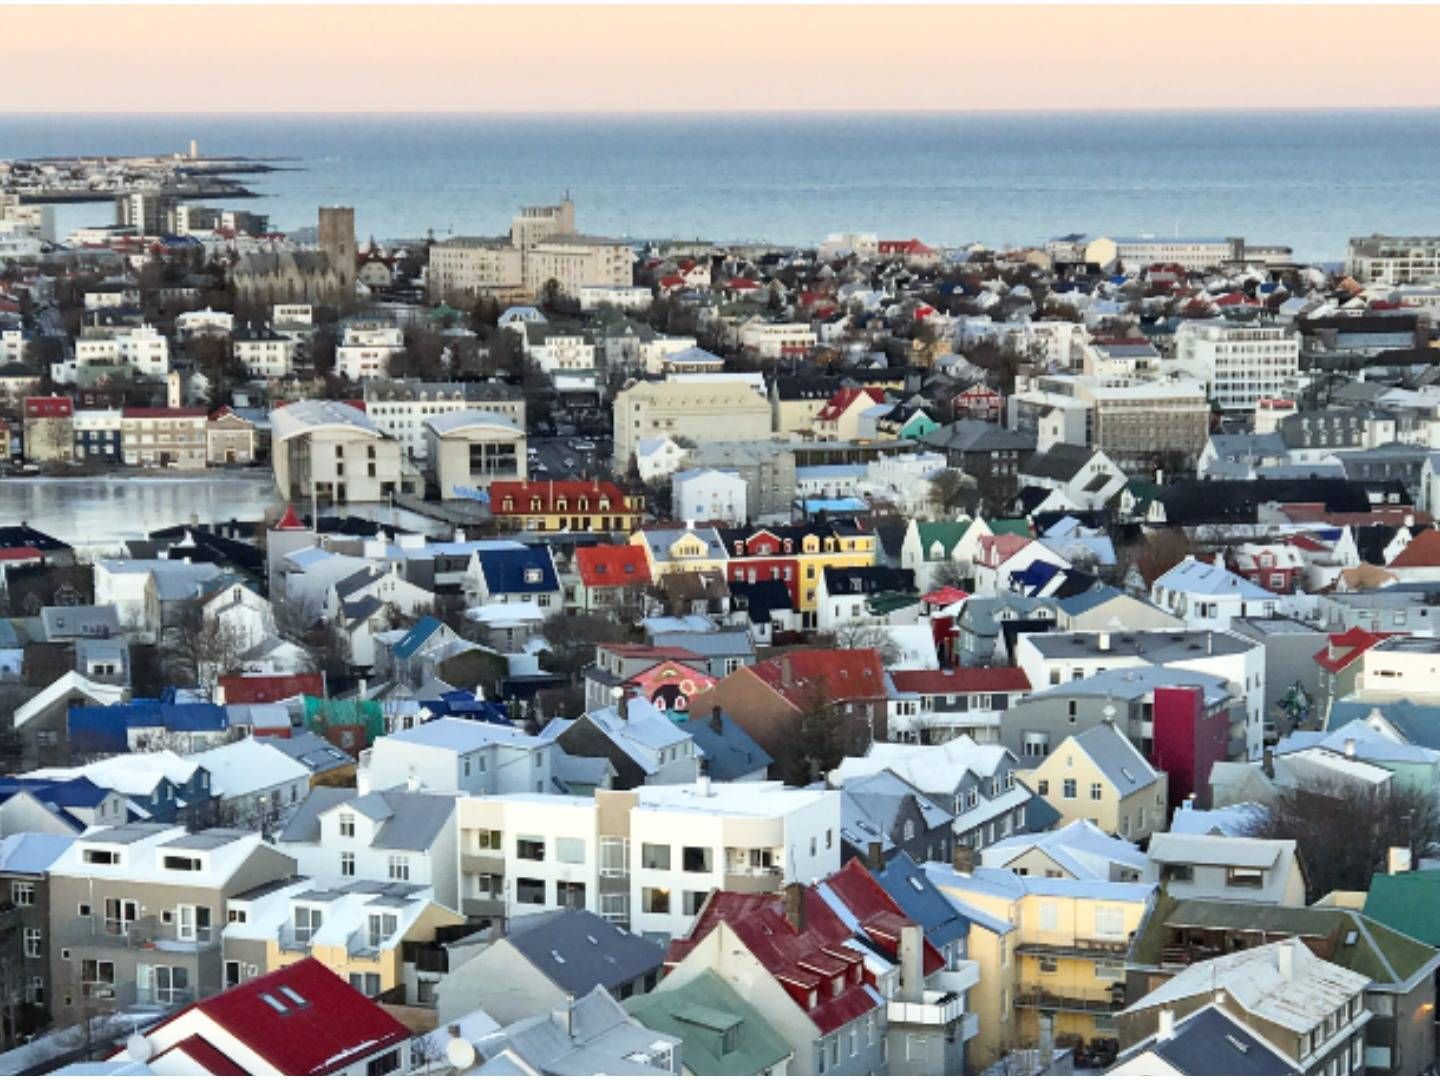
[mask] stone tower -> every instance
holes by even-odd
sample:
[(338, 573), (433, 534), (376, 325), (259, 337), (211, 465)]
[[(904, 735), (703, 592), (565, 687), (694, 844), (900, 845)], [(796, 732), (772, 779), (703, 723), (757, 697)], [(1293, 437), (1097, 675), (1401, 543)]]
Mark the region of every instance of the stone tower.
[(354, 209), (350, 207), (321, 207), (319, 211), (318, 234), (320, 249), (329, 256), (332, 268), (336, 271), (342, 291), (345, 296), (353, 295), (357, 269), (357, 249), (354, 216)]

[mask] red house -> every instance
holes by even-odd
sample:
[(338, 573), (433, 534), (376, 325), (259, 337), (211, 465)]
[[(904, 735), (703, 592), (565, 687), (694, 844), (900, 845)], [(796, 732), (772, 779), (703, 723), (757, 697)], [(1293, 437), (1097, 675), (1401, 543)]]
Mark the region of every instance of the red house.
[(1230, 717), (1228, 708), (1223, 704), (1207, 710), (1203, 687), (1197, 686), (1156, 687), (1153, 697), (1153, 742), (1150, 756), (1151, 764), (1169, 774), (1169, 805), (1172, 812), (1193, 794), (1199, 806), (1209, 808), (1211, 795), (1209, 776), (1214, 763), (1227, 760)]

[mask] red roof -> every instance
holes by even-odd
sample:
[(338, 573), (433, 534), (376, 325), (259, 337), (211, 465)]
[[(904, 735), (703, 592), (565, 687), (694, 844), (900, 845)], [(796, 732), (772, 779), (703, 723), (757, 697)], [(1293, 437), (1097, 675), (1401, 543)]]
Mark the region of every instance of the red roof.
[[(153, 1036), (194, 1010), (269, 1063), (283, 1075), (334, 1075), (355, 1063), (410, 1039), (409, 1030), (380, 1006), (311, 956), (205, 999), (166, 1018), (147, 1033)], [(201, 1019), (199, 1035), (203, 1038), (207, 1025)]]
[(823, 421), (836, 420), (846, 412), (856, 400), (863, 395), (876, 404), (884, 403), (885, 397), (883, 389), (876, 387), (852, 388), (842, 388), (835, 392), (826, 404), (817, 414), (817, 419)]
[(1019, 552), (1033, 542), (1030, 538), (1009, 533), (981, 537), (979, 562), (990, 567), (996, 567)]
[(926, 694), (953, 694), (1024, 691), (1032, 688), (1026, 673), (1020, 667), (996, 667), (992, 668), (961, 668), (946, 670), (916, 670), (891, 672), (890, 677), (898, 691)]
[(24, 399), (24, 408), (25, 416), (29, 418), (68, 417), (73, 416), (73, 402), (69, 397), (59, 396), (31, 396)]
[(202, 418), (208, 416), (208, 410), (202, 407), (184, 408), (152, 407), (125, 407), (122, 413), (123, 418)]
[(663, 288), (671, 288), (682, 287), (685, 283), (685, 279), (678, 275), (668, 275), (659, 279), (658, 284)]
[[(822, 1033), (829, 1034), (879, 1007), (866, 984), (862, 954), (842, 943), (851, 937), (848, 929), (810, 886), (806, 887), (803, 903), (805, 929), (799, 931), (785, 918), (782, 898), (773, 894), (745, 894), (723, 891), (712, 893), (693, 925), (689, 937), (672, 939), (666, 958), (667, 966), (677, 964), (722, 923), (730, 928), (765, 970), (781, 985)], [(837, 993), (836, 979), (842, 980)]]
[(890, 254), (931, 254), (934, 250), (919, 240), (913, 238), (908, 240), (879, 240), (878, 245), (878, 252), (883, 255)]
[(968, 598), (969, 593), (953, 586), (943, 586), (921, 596), (922, 601), (939, 606), (946, 606)]
[(812, 691), (819, 689), (832, 701), (851, 701), (886, 698), (883, 660), (874, 648), (856, 649), (802, 649), (791, 651), (741, 670), (747, 671), (770, 686), (797, 707), (803, 707)]
[[(894, 959), (898, 956), (901, 928), (914, 923), (879, 884), (865, 865), (857, 858), (852, 858), (841, 869), (824, 880), (824, 884), (850, 912), (868, 936)], [(945, 966), (944, 956), (926, 940), (924, 946), (924, 974), (929, 975)]]
[(319, 673), (303, 673), (290, 675), (263, 675), (249, 674), (222, 676), (219, 680), (226, 704), (238, 705), (263, 704), (286, 700), (302, 694), (314, 697), (323, 697), (325, 692), (324, 677)]
[(204, 1069), (208, 1075), (235, 1076), (248, 1075), (242, 1068), (200, 1035), (193, 1035), (176, 1044), (151, 1060), (158, 1060), (172, 1053), (184, 1053)]
[(297, 513), (292, 505), (287, 504), (286, 511), (279, 521), (274, 526), (274, 530), (304, 530), (306, 527), (304, 522)]
[(1317, 664), (1333, 674), (1344, 670), (1376, 644), (1394, 635), (1387, 632), (1370, 632), (1356, 626), (1342, 633), (1329, 635), (1327, 646), (1315, 654), (1313, 658)]
[(648, 585), (650, 581), (650, 572), (645, 548), (638, 545), (598, 545), (576, 549), (575, 556), (581, 581), (587, 587), (616, 587)]
[(31, 546), (0, 547), (0, 562), (16, 562), (43, 559), (43, 552)]
[(1433, 567), (1440, 566), (1440, 530), (1431, 529), (1418, 533), (1388, 565), (1392, 568), (1401, 567)]
[[(533, 481), (496, 481), (491, 483), (489, 490), (492, 513), (501, 514), (553, 513), (616, 513), (635, 512), (625, 504), (625, 492), (613, 482), (594, 480), (537, 480)], [(539, 497), (540, 507), (532, 511), (530, 499)], [(603, 498), (609, 499), (608, 509), (601, 509), (598, 501)], [(567, 506), (562, 510), (555, 504), (562, 498), (566, 500)], [(588, 506), (583, 508), (578, 504), (581, 498), (588, 500)], [(507, 509), (506, 498), (514, 500)]]
[(760, 288), (759, 284), (752, 280), (744, 277), (736, 277), (730, 279), (727, 284), (728, 289), (739, 291), (746, 291)]

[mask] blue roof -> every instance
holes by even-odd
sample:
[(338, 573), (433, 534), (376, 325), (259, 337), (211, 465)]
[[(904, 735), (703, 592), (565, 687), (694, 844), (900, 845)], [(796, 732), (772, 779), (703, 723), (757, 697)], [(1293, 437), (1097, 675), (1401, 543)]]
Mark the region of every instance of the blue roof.
[(1055, 603), (1058, 608), (1072, 616), (1082, 614), (1102, 605), (1117, 597), (1122, 597), (1126, 594), (1114, 586), (1105, 585), (1073, 596), (1055, 599)]
[(956, 940), (969, 937), (970, 920), (960, 913), (952, 901), (939, 890), (905, 851), (901, 850), (891, 856), (880, 871), (871, 871), (874, 878), (908, 918), (920, 923), (930, 944), (939, 949)]
[(773, 763), (772, 757), (758, 745), (750, 735), (722, 711), (720, 718), (721, 730), (717, 733), (712, 725), (713, 713), (692, 714), (683, 720), (676, 720), (680, 729), (690, 735), (705, 760), (707, 775), (717, 782), (726, 782), (768, 767)]
[(1062, 572), (1062, 568), (1057, 565), (1040, 560), (1036, 560), (1022, 570), (1011, 572), (1011, 582), (1030, 588), (1039, 588), (1048, 582), (1057, 574)]
[(394, 655), (397, 659), (406, 660), (413, 656), (429, 637), (442, 627), (442, 623), (435, 617), (426, 615), (419, 620), (393, 648)]
[(138, 699), (130, 702), (106, 706), (71, 707), (68, 714), (68, 732), (72, 750), (84, 753), (120, 753), (129, 750), (127, 732), (133, 728), (159, 727), (172, 732), (223, 731), (228, 727), (227, 713), (224, 707), (208, 703), (191, 703), (177, 704), (157, 699)]
[(7, 836), (0, 840), (0, 873), (11, 874), (42, 874), (69, 848), (74, 841), (74, 836), (23, 832)]
[(418, 704), (429, 709), (434, 716), (448, 716), (504, 725), (513, 726), (513, 721), (503, 705), (476, 698), (472, 692), (465, 690), (443, 691), (437, 698), (420, 700)]
[[(552, 558), (548, 548), (542, 545), (526, 546), (512, 548), (476, 550), (476, 555), (489, 592), (494, 593), (528, 593), (556, 591), (559, 587)], [(539, 577), (527, 581), (527, 572), (539, 570)]]
[(103, 802), (110, 794), (109, 790), (97, 786), (86, 777), (78, 777), (64, 780), (41, 778), (13, 777), (0, 777), (0, 801), (19, 791), (28, 791), (41, 801), (60, 807), (93, 808)]

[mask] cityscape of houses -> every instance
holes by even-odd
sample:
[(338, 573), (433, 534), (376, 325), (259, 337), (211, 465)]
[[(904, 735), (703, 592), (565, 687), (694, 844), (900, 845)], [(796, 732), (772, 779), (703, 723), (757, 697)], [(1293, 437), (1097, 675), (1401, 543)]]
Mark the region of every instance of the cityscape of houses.
[(9, 1074), (192, 1075), (1325, 1075), (1433, 1073), (1440, 969), (1440, 358), (1440, 237), (1357, 236), (1343, 268), (1301, 264), (1286, 246), (1243, 239), (1069, 235), (1007, 251), (840, 231), (809, 246), (643, 241), (586, 235), (575, 202), (520, 208), (505, 236), (361, 240), (351, 207), (323, 207), (305, 235), (164, 190), (117, 191), (115, 223), (63, 236), (12, 162), (0, 169), (0, 485), (103, 477), (150, 485), (238, 476), (264, 479), (272, 495), (256, 512), (176, 521), (162, 507), (120, 539), (0, 520), (0, 1069)]

